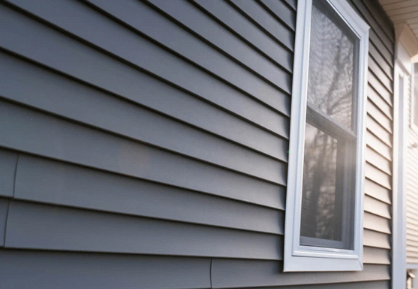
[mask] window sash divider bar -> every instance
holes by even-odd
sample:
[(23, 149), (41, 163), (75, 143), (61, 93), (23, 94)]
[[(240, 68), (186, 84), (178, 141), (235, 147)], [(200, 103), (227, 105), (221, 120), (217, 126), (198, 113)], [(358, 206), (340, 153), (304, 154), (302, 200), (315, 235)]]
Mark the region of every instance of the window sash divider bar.
[(329, 116), (322, 112), (315, 109), (315, 107), (308, 103), (307, 106), (307, 122), (330, 135), (340, 139), (343, 139), (351, 141), (355, 141), (357, 137), (355, 133), (337, 122)]

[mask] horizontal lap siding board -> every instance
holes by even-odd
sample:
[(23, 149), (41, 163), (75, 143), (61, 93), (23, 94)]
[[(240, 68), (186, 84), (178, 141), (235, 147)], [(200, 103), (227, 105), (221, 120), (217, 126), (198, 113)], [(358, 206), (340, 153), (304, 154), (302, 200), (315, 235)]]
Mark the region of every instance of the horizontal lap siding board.
[(375, 151), (372, 149), (368, 147), (366, 147), (366, 161), (367, 161), (372, 164), (376, 167), (383, 171), (387, 173), (390, 173), (391, 171), (391, 162), (385, 159)]
[(378, 23), (382, 29), (385, 34), (390, 38), (393, 39), (394, 30), (395, 30), (392, 22), (389, 17), (386, 13), (382, 14), (381, 6), (380, 6), (379, 2), (375, 1), (363, 1), (364, 4), (373, 16), (374, 15), (380, 14), (380, 17), (376, 17), (375, 19)]
[(0, 250), (0, 270), (3, 274), (0, 283), (3, 288), (33, 288), (54, 289), (95, 288), (106, 289), (125, 288), (129, 289), (140, 288), (211, 288), (209, 271), (210, 267), (210, 258), (183, 258), (164, 256), (143, 256), (124, 254), (108, 254), (50, 251), (14, 250)]
[(221, 257), (257, 259), (283, 259), (279, 250), (283, 245), (282, 236), (275, 234), (268, 234), (203, 226), (178, 222), (174, 222), (114, 214), (101, 213), (92, 211), (37, 204), (15, 201), (11, 201), (8, 216), (5, 243), (5, 247), (10, 248), (95, 252), (165, 255), (212, 257)]
[(369, 85), (367, 88), (367, 95), (370, 101), (374, 103), (379, 109), (382, 113), (386, 115), (390, 120), (393, 120), (393, 114), (392, 107), (385, 101), (380, 96), (374, 88), (373, 88)]
[[(217, 108), (193, 98), (182, 92), (150, 78), (144, 79), (144, 83), (140, 83), (143, 95), (136, 95), (135, 99), (128, 99), (139, 105), (142, 96), (153, 102), (156, 106), (151, 106), (154, 112), (147, 110), (144, 106), (134, 105), (129, 101), (73, 80), (55, 72), (24, 61), (0, 50), (0, 60), (4, 64), (0, 69), (0, 75), (5, 81), (1, 82), (2, 97), (44, 110), (54, 114), (79, 121), (105, 130), (112, 131), (162, 147), (167, 147), (173, 150), (186, 148), (189, 154), (196, 150), (200, 150), (199, 146), (192, 146), (186, 142), (202, 141), (216, 146), (221, 143), (228, 144), (224, 141), (218, 139), (212, 135), (234, 142), (275, 159), (286, 160), (286, 140), (279, 138)], [(161, 130), (156, 131), (148, 126), (128, 127), (123, 124), (129, 120), (143, 123), (156, 122), (162, 126)], [(44, 94), (45, 100), (31, 97), (31, 93)], [(245, 138), (245, 135), (254, 135), (259, 142)], [(12, 84), (25, 81), (26, 86), (19, 86)], [(191, 135), (200, 135), (198, 140), (191, 140)], [(171, 95), (164, 103), (162, 95)], [(190, 112), (183, 109), (183, 105), (191, 108)], [(177, 131), (183, 131), (183, 137), (179, 137)], [(177, 118), (177, 122), (172, 120), (169, 116)], [(160, 112), (166, 116), (159, 115), (156, 111)], [(201, 150), (199, 157), (204, 157)], [(164, 137), (167, 133), (170, 138)], [(90, 103), (94, 106), (86, 106)], [(206, 118), (196, 116), (208, 116)], [(280, 149), (274, 149), (278, 147), (284, 147)], [(200, 132), (203, 130), (209, 133)]]
[(373, 197), (374, 198), (386, 203), (391, 204), (391, 190), (387, 189), (380, 185), (366, 178), (364, 186), (365, 187), (364, 189), (366, 194)]
[(5, 238), (6, 226), (9, 208), (10, 203), (10, 199), (4, 198), (0, 198), (0, 247), (3, 247), (4, 245)]
[(97, 170), (22, 154), (19, 161), (19, 169), (16, 178), (15, 199), (76, 207), (117, 213), (193, 223), (255, 231), (282, 234), (282, 227), (277, 225), (282, 224), (284, 213), (284, 199), (278, 200), (277, 208), (270, 208), (223, 198), (180, 188), (114, 174)]
[(364, 207), (365, 211), (381, 216), (385, 218), (390, 219), (391, 217), (391, 209), (390, 204), (388, 204), (384, 203), (379, 200), (369, 196), (368, 197), (367, 192), (364, 201)]
[[(347, 286), (347, 288), (390, 288), (390, 278), (391, 210), (392, 140), (393, 70), (392, 55), (394, 38), (393, 33), (389, 31), (390, 41), (385, 43), (391, 47), (381, 47), (381, 41), (377, 35), (383, 31), (372, 31), (371, 36), (376, 44), (372, 53), (375, 58), (370, 62), (369, 79), (369, 97), (370, 104), (368, 108), (367, 139), (368, 148), (366, 153), (367, 167), (366, 172), (364, 234), (364, 258), (365, 266), (363, 272), (323, 273), (287, 273), (283, 274), (277, 273), (282, 270), (280, 263), (269, 266), (266, 262), (255, 265), (251, 265), (250, 261), (245, 262), (237, 260), (214, 260), (212, 265), (213, 283), (213, 288), (241, 288), (245, 287), (270, 288), (280, 288), (290, 286), (297, 288), (336, 288)], [(385, 58), (385, 63), (379, 65), (373, 61), (381, 57)], [(386, 78), (378, 79), (379, 75)], [(358, 283), (351, 283), (354, 279)], [(367, 17), (372, 16), (368, 12)], [(324, 285), (329, 282), (333, 284)], [(377, 270), (369, 274), (373, 270)]]
[[(0, 31), (0, 77), (0, 108), (3, 119), (0, 123), (0, 154), (6, 161), (0, 163), (2, 194), (8, 208), (7, 229), (0, 227), (6, 246), (0, 253), (1, 270), (16, 278), (1, 278), (1, 288), (32, 287), (54, 288), (70, 286), (99, 288), (210, 288), (211, 258), (282, 260), (284, 204), (289, 130), (290, 86), (292, 74), (294, 31), (258, 2), (249, 3), (258, 10), (252, 20), (232, 3), (222, 3), (235, 18), (225, 24), (195, 3), (180, 1), (170, 8), (170, 2), (122, 1), (116, 5), (111, 1), (43, 1), (40, 5), (18, 0), (0, 4), (2, 27)], [(34, 270), (23, 279), (23, 275), (31, 266), (45, 269), (46, 275)], [(148, 262), (154, 264), (146, 273), (140, 268)], [(178, 19), (176, 8), (188, 17)], [(384, 252), (379, 252), (379, 262), (384, 262)], [(123, 266), (134, 266), (127, 271)], [(265, 21), (258, 26), (257, 19)], [(258, 38), (262, 43), (253, 43)]]
[(371, 71), (378, 79), (384, 86), (385, 88), (391, 92), (394, 92), (392, 91), (393, 85), (393, 83), (389, 76), (384, 73), (384, 71), (382, 71), (382, 69), (372, 57), (369, 57), (368, 62), (369, 62), (369, 66)]
[[(267, 261), (255, 261), (223, 259), (214, 259), (212, 263), (212, 279), (213, 288), (233, 288), (279, 286), (283, 287), (295, 285), (304, 285), (325, 284), (334, 283), (335, 288), (339, 288), (340, 283), (381, 281), (386, 280), (390, 280), (390, 266), (384, 265), (365, 264), (363, 271), (351, 272), (313, 272), (309, 273), (291, 272), (283, 273), (282, 263)], [(361, 288), (361, 284), (357, 284), (357, 288)]]
[[(3, 137), (0, 141), (0, 146), (12, 148), (31, 153), (120, 174), (149, 180), (166, 184), (254, 203), (267, 206), (274, 207), (280, 199), (279, 195), (281, 188), (280, 182), (269, 182), (221, 168), (137, 142), (89, 128), (0, 100), (0, 133)], [(258, 191), (258, 195), (254, 196), (253, 191)], [(281, 180), (284, 182), (284, 175)]]
[[(0, 51), (0, 60), (4, 65), (0, 70), (0, 76), (5, 80), (0, 86), (3, 97), (63, 116), (112, 132), (120, 134), (130, 138), (145, 142), (199, 159), (240, 170), (251, 170), (253, 174), (260, 175), (263, 171), (272, 175), (278, 175), (277, 169), (284, 166), (284, 162), (247, 149), (237, 147), (237, 145), (196, 128), (161, 115), (144, 108), (114, 97), (63, 77), (56, 75), (49, 71), (33, 65), (29, 65), (18, 59)], [(127, 127), (125, 123), (134, 123), (151, 124), (162, 128), (156, 131), (151, 125)], [(34, 93), (46, 95), (44, 100), (31, 97)], [(24, 82), (28, 83), (23, 87), (18, 87), (12, 82)], [(257, 162), (263, 164), (257, 170), (255, 165)], [(251, 165), (245, 161), (252, 157)], [(215, 155), (210, 149), (220, 151)], [(39, 83), (46, 83), (40, 87)], [(80, 106), (86, 109), (79, 110)], [(239, 127), (239, 121), (235, 124)]]
[[(386, 262), (386, 270), (390, 272), (391, 216), (391, 186), (392, 164), (393, 108), (393, 59), (394, 37), (393, 25), (389, 22), (383, 10), (378, 3), (367, 3), (372, 1), (351, 0), (351, 4), (354, 8), (370, 26), (369, 58), (368, 89), (368, 102), (367, 107), (368, 117), (366, 123), (367, 127), (366, 142), (368, 147), (366, 151), (366, 165), (365, 200), (364, 207), (365, 211), (364, 220), (364, 244), (376, 248), (385, 248), (386, 256), (379, 257), (370, 250), (364, 252), (365, 262), (368, 258), (369, 253), (373, 255), (374, 262), (379, 262), (379, 258), (382, 265)], [(380, 284), (378, 288), (386, 288)]]
[(18, 159), (18, 153), (8, 150), (0, 150), (0, 197), (13, 197), (14, 191), (14, 183), (17, 165)]
[(390, 79), (393, 80), (393, 74), (394, 72), (392, 63), (388, 63), (379, 52), (375, 45), (371, 42), (369, 42), (369, 54), (377, 64)]
[[(392, 165), (393, 113), (393, 59), (394, 37), (393, 25), (389, 24), (382, 8), (378, 3), (365, 3), (371, 1), (351, 0), (351, 5), (370, 26), (368, 88), (367, 96), (368, 96), (366, 125), (367, 129), (366, 136), (366, 143), (367, 147), (365, 155), (366, 161), (366, 170), (364, 210), (364, 259), (365, 263), (378, 264), (384, 267), (386, 272), (390, 273), (391, 253), (391, 233)], [(376, 285), (376, 288), (390, 287), (388, 283), (380, 284), (371, 281), (356, 286), (359, 288), (364, 286), (363, 284)]]
[(367, 152), (367, 176), (365, 189), (364, 268), (363, 272), (315, 273), (282, 273), (283, 235), (293, 60), (296, 19), (296, 0), (237, 1), (125, 0), (53, 1), (10, 0), (0, 4), (0, 156), (0, 243), (0, 271), (7, 273), (0, 280), (0, 288), (190, 288), (267, 287), (274, 288), (387, 288), (389, 283), (392, 137), (392, 97), (393, 65), (390, 61), (392, 34), (382, 37), (382, 28), (372, 33), (373, 47), (370, 52)]
[(391, 236), (387, 234), (365, 229), (363, 233), (363, 243), (365, 246), (369, 246), (377, 248), (390, 249), (391, 247)]
[[(391, 286), (390, 281), (379, 281), (375, 282), (371, 282), (353, 283), (342, 283), (338, 284), (338, 288), (341, 289), (356, 289), (360, 288), (365, 289), (387, 289), (391, 288)], [(336, 284), (322, 284), (318, 285), (308, 285), (304, 286), (304, 285), (288, 287), (288, 288), (295, 289), (330, 289), (335, 288)], [(260, 287), (257, 289), (272, 289), (283, 288), (283, 287)]]
[(380, 124), (383, 128), (389, 132), (393, 133), (392, 124), (392, 118), (385, 114), (380, 108), (379, 103), (374, 103), (373, 100), (369, 99), (367, 103), (367, 110), (370, 116)]
[[(1, 39), (9, 39), (0, 43), (0, 47), (47, 66), (92, 85), (129, 99), (140, 99), (141, 104), (160, 107), (161, 95), (165, 88), (157, 78), (171, 84), (206, 102), (211, 103), (271, 132), (280, 136), (280, 123), (286, 120), (285, 116), (289, 114), (289, 101), (283, 98), (279, 90), (273, 100), (284, 104), (273, 105), (284, 113), (282, 115), (249, 95), (193, 64), (170, 52), (154, 42), (132, 31), (115, 21), (91, 9), (91, 14), (98, 17), (101, 25), (106, 25), (105, 33), (112, 33), (116, 35), (113, 41), (108, 36), (99, 38), (108, 42), (105, 50), (100, 46), (96, 49), (82, 41), (77, 41), (66, 34), (57, 31), (14, 10), (2, 5), (0, 12), (1, 20), (8, 23), (0, 29)], [(133, 44), (128, 50), (113, 46), (117, 43)], [(98, 38), (96, 31), (103, 28), (99, 26), (91, 33)], [(160, 94), (159, 98), (150, 98), (150, 94)], [(32, 48), (26, 47), (26, 42), (33, 42)], [(157, 86), (149, 87), (148, 82)], [(94, 45), (104, 45), (94, 41)], [(143, 53), (131, 53), (139, 50)], [(84, 26), (76, 32), (83, 31)], [(151, 73), (157, 77), (149, 77)], [(80, 36), (86, 37), (83, 32)], [(262, 92), (256, 95), (264, 95)]]

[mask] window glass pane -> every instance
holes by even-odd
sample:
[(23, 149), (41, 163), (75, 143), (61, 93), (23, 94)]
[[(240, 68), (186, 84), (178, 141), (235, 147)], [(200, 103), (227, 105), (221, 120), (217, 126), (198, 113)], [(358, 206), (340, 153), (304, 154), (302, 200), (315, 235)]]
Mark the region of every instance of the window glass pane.
[(337, 153), (339, 144), (337, 140), (328, 135), (309, 124), (306, 124), (304, 162), (303, 190), (302, 201), (301, 230), (301, 236), (315, 238), (341, 241), (342, 212), (341, 208), (343, 192), (338, 188), (337, 171)]
[(352, 129), (353, 125), (353, 114), (354, 76), (354, 63), (357, 44), (357, 39), (331, 8), (326, 6), (325, 1), (321, 0), (314, 0), (313, 2), (311, 27), (309, 69), (308, 92), (307, 97), (310, 104), (339, 122), (342, 125), (347, 128)]

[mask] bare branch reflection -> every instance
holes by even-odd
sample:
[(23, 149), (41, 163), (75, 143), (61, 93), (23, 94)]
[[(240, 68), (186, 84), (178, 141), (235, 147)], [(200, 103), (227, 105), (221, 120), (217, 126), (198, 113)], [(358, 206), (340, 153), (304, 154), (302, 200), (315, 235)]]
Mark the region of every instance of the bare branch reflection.
[(335, 240), (337, 239), (334, 232), (336, 218), (335, 207), (336, 169), (337, 141), (333, 138), (312, 126), (307, 123), (306, 127), (303, 190), (302, 215), (302, 222), (301, 231), (303, 236), (317, 238)]

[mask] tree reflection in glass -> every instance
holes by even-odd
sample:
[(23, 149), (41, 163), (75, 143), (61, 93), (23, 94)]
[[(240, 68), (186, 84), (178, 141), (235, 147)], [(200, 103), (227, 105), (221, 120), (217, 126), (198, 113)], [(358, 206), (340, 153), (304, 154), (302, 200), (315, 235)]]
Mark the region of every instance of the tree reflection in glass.
[(334, 228), (342, 217), (336, 217), (342, 212), (335, 212), (335, 204), (337, 164), (337, 140), (328, 135), (311, 125), (306, 124), (304, 169), (303, 188), (302, 216), (301, 231), (302, 236), (316, 238), (332, 240), (341, 240)]
[(348, 31), (333, 21), (331, 13), (326, 10), (317, 7), (320, 0), (314, 2), (312, 13), (311, 40), (309, 60), (308, 102), (315, 108), (331, 117), (348, 129), (352, 129), (353, 84), (354, 72), (354, 48), (357, 41), (355, 37)]
[[(305, 140), (301, 226), (301, 236), (321, 239), (342, 241), (343, 211), (342, 213), (343, 192), (341, 179), (343, 178), (346, 155), (344, 150), (348, 144), (345, 137), (333, 132), (335, 125), (340, 126), (354, 133), (353, 109), (354, 101), (354, 61), (356, 50), (357, 40), (347, 28), (344, 23), (339, 22), (337, 18), (324, 7), (320, 0), (314, 0), (313, 4), (309, 61), (309, 76), (307, 98), (309, 107), (315, 112), (307, 117)], [(332, 121), (327, 120), (328, 116)]]

